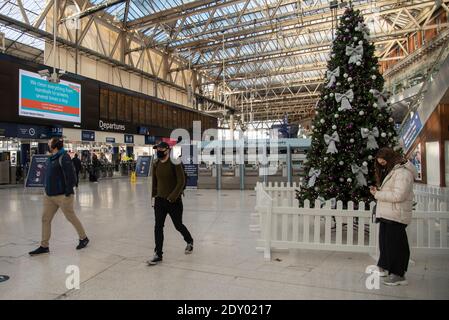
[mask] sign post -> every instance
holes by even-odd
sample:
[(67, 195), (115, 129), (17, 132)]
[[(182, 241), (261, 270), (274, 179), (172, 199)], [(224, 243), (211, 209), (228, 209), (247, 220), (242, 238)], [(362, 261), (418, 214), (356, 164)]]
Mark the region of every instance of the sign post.
[(136, 167), (136, 173), (137, 177), (148, 177), (150, 172), (151, 158), (153, 157), (149, 156), (139, 156), (137, 160)]
[(46, 170), (47, 170), (47, 165), (48, 155), (33, 155), (31, 161), (27, 176), (25, 182), (25, 187), (27, 188), (40, 187), (44, 187)]

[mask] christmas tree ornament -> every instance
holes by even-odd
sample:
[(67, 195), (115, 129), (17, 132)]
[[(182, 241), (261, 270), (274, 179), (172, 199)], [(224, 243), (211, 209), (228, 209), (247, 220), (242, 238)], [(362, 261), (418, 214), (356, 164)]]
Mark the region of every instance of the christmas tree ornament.
[(334, 117), (337, 118), (339, 117), (339, 114), (335, 114)]
[(326, 134), (324, 136), (324, 140), (325, 142), (328, 146), (326, 153), (330, 153), (333, 154), (338, 153), (338, 151), (336, 147), (336, 142), (340, 142), (339, 136), (337, 131), (336, 131), (330, 136)]
[(330, 93), (329, 96), (332, 97), (335, 95), (332, 93)]
[(342, 76), (345, 78), (348, 78), (349, 75), (346, 73)]
[(326, 88), (331, 88), (334, 84), (336, 81), (336, 77), (339, 77), (340, 75), (340, 67), (338, 67), (332, 71), (330, 71), (328, 70), (326, 74), (327, 76), (328, 83), (326, 86)]
[(378, 79), (377, 78), (377, 76), (376, 75), (372, 75), (372, 77), (370, 77), (374, 80)]
[(352, 180), (353, 179), (349, 178), (348, 177), (347, 182), (351, 183), (349, 182), (352, 182)]
[(352, 88), (345, 93), (344, 94), (336, 93), (335, 96), (336, 101), (339, 103), (341, 102), (341, 110), (350, 110), (352, 109), (351, 104), (354, 98), (354, 94)]
[(359, 45), (363, 45), (363, 41), (361, 39), (359, 42)]
[(355, 141), (352, 137), (350, 140), (350, 143), (354, 143)]
[(342, 176), (339, 180), (340, 182), (344, 182), (344, 178)]
[(360, 111), (359, 114), (361, 116), (365, 115), (364, 114), (364, 111)]
[(321, 118), (320, 123), (324, 124), (326, 122), (324, 121), (326, 120), (322, 119)]
[(352, 77), (348, 77), (347, 80), (348, 82), (352, 82), (353, 78), (352, 80)]
[(339, 161), (339, 165), (341, 166), (345, 164), (344, 163), (343, 161)]
[(361, 66), (361, 62), (359, 61), (357, 61), (356, 64), (357, 66)]
[(393, 122), (394, 120), (394, 119), (390, 117), (388, 120), (389, 122)]
[(332, 127), (333, 130), (336, 130), (337, 128), (336, 124), (335, 126), (334, 124)]
[(367, 139), (367, 149), (370, 150), (378, 149), (379, 147), (377, 143), (376, 138), (379, 137), (379, 131), (377, 127), (375, 127), (371, 130), (370, 130), (366, 128), (362, 128), (361, 131), (362, 138)]
[(368, 166), (368, 164), (365, 160), (362, 164), (364, 167)]
[(358, 166), (357, 164), (353, 164), (352, 163), (351, 168), (352, 173), (356, 175), (356, 178), (358, 186), (362, 187), (363, 186), (367, 186), (367, 182), (365, 176), (367, 173), (368, 175), (368, 167), (366, 166)]
[[(375, 99), (377, 100), (377, 103), (381, 109), (382, 108), (387, 107), (387, 103), (386, 102), (388, 99), (388, 97), (386, 93), (381, 93), (380, 91), (373, 89), (372, 88), (372, 93), (370, 89), (370, 91)], [(375, 77), (375, 75), (372, 76)], [(375, 79), (377, 78), (372, 78)]]
[(386, 133), (384, 132), (382, 132), (381, 135), (381, 137), (385, 138), (386, 137)]
[(309, 172), (309, 177), (308, 186), (309, 188), (314, 187), (315, 183), (316, 183), (316, 179), (320, 176), (321, 172), (321, 170), (317, 169), (311, 168)]
[(350, 64), (354, 64), (358, 62), (359, 61), (361, 62), (363, 55), (363, 46), (361, 45), (359, 45), (355, 47), (351, 46), (346, 46), (346, 55), (350, 57), (348, 63)]

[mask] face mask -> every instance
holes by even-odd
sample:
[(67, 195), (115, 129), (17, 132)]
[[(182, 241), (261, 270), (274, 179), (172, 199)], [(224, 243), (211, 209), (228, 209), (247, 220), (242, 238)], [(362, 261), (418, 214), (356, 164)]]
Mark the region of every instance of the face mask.
[(164, 158), (166, 156), (165, 151), (157, 151), (157, 157), (160, 159)]

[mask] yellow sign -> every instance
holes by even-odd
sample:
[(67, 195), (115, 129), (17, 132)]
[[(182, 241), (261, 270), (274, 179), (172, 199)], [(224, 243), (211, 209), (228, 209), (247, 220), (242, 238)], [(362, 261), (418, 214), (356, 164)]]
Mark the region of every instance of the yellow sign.
[(136, 173), (134, 170), (131, 174), (131, 183), (136, 183)]

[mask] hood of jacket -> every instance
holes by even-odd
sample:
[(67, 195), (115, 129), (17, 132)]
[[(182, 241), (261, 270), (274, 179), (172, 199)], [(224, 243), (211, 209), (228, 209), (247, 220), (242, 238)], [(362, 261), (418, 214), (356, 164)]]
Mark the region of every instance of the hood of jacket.
[(400, 166), (406, 169), (411, 172), (414, 179), (416, 179), (418, 176), (418, 171), (414, 165), (414, 164), (409, 161), (407, 161), (407, 162)]

